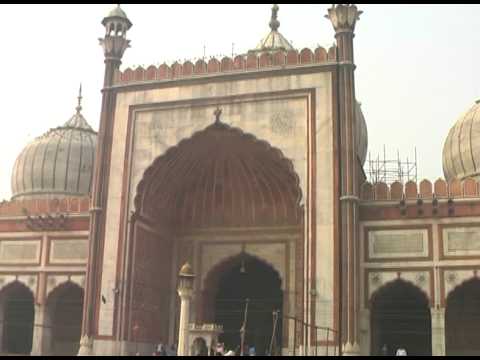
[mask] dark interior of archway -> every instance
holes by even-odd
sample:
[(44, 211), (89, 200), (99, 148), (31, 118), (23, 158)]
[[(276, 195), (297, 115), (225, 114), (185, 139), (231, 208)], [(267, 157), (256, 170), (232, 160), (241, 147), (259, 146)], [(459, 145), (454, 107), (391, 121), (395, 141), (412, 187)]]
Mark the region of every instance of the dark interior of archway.
[(461, 356), (480, 355), (480, 279), (474, 279), (462, 285), (452, 292), (448, 298), (445, 317), (446, 355), (457, 355)]
[(8, 293), (5, 305), (4, 321), (3, 346), (4, 351), (8, 353), (21, 354), (30, 354), (32, 347), (34, 316), (34, 300), (32, 294), (26, 287), (20, 286), (14, 286)]
[(71, 356), (78, 354), (81, 333), (83, 298), (83, 290), (77, 286), (72, 285), (68, 285), (59, 289), (55, 297), (53, 316), (53, 336), (54, 348), (53, 350), (55, 355)]
[[(215, 322), (223, 326), (224, 332), (218, 341), (225, 342), (225, 349), (240, 350), (240, 329), (243, 323), (246, 299), (249, 299), (247, 323), (244, 346), (255, 346), (256, 354), (261, 355), (268, 353), (273, 331), (273, 310), (279, 310), (282, 315), (282, 308), (283, 298), (279, 276), (271, 267), (253, 258), (247, 258), (244, 262), (245, 273), (241, 271), (242, 265), (240, 261), (223, 274), (220, 278), (215, 304)], [(278, 322), (275, 340), (276, 345), (273, 353), (281, 348), (282, 329), (280, 320)]]
[(414, 286), (402, 281), (396, 281), (379, 292), (372, 302), (371, 313), (371, 338), (372, 342), (371, 351), (373, 355), (382, 355), (382, 349), (385, 344), (389, 355), (395, 355), (396, 350), (401, 347), (405, 349), (408, 355), (426, 356), (431, 355), (431, 316), (428, 301), (422, 292)]

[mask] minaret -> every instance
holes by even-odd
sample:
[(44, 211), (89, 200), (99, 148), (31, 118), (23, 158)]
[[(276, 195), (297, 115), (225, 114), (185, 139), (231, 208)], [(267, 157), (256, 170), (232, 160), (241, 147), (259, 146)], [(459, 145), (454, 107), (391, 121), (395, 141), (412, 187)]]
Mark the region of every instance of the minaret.
[(337, 74), (338, 88), (338, 119), (339, 143), (340, 200), (340, 248), (339, 261), (340, 283), (339, 330), (341, 330), (341, 345), (345, 355), (359, 355), (357, 315), (358, 317), (358, 282), (359, 272), (358, 263), (359, 201), (358, 166), (355, 145), (355, 118), (355, 96), (353, 42), (355, 25), (361, 13), (354, 4), (340, 4), (331, 6), (326, 16), (331, 22), (334, 28), (337, 42), (337, 56), (338, 70)]
[(93, 335), (95, 335), (95, 323), (99, 320), (95, 318), (99, 306), (98, 295), (98, 290), (101, 285), (100, 278), (105, 229), (105, 213), (107, 202), (107, 189), (109, 180), (110, 160), (111, 156), (115, 95), (110, 89), (113, 84), (115, 71), (119, 69), (124, 52), (129, 46), (130, 41), (126, 39), (126, 35), (132, 24), (118, 4), (102, 21), (106, 30), (104, 38), (99, 39), (104, 52), (104, 59), (105, 67), (100, 124), (92, 185), (90, 216), (89, 243), (89, 257), (87, 269), (86, 286), (82, 327), (82, 337), (80, 346), (79, 355), (91, 355), (93, 346)]

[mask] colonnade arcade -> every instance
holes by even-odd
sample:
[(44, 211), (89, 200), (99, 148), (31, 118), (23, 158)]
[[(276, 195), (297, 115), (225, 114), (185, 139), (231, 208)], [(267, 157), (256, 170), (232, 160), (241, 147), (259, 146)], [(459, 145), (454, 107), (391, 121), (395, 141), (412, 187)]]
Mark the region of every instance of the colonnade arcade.
[[(302, 316), (303, 296), (303, 241), (304, 237), (302, 197), (298, 177), (291, 162), (277, 149), (251, 135), (223, 123), (218, 118), (216, 122), (166, 151), (145, 171), (142, 181), (138, 184), (135, 200), (135, 213), (132, 219), (129, 254), (132, 258), (128, 281), (133, 299), (125, 306), (123, 335), (126, 340), (148, 343), (177, 343), (179, 303), (176, 290), (178, 269), (187, 261), (192, 265), (196, 275), (192, 308), (189, 321), (198, 324), (218, 322), (230, 331), (238, 331), (245, 306), (246, 297), (251, 299), (250, 308), (257, 316), (272, 320), (272, 311), (277, 310), (291, 316)], [(258, 327), (257, 337), (249, 340), (265, 351), (266, 337), (271, 338), (271, 326)], [(226, 334), (225, 342), (235, 342)], [(279, 326), (285, 338), (287, 330)], [(282, 337), (280, 333), (277, 346), (281, 345)]]
[(69, 356), (78, 354), (81, 326), (81, 319), (83, 303), (83, 288), (73, 282), (68, 281), (54, 287), (41, 303), (36, 300), (35, 293), (28, 285), (16, 280), (3, 286), (0, 292), (0, 341), (2, 354), (62, 355)]
[(400, 347), (406, 348), (408, 355), (480, 355), (479, 339), (480, 329), (480, 279), (475, 277), (467, 280), (456, 287), (446, 295), (445, 307), (433, 307), (427, 295), (419, 287), (407, 281), (400, 279), (389, 282), (374, 292), (370, 298), (368, 311), (369, 319), (363, 319), (369, 325), (362, 327), (369, 332), (370, 354), (375, 355), (387, 354), (394, 355), (396, 350)]

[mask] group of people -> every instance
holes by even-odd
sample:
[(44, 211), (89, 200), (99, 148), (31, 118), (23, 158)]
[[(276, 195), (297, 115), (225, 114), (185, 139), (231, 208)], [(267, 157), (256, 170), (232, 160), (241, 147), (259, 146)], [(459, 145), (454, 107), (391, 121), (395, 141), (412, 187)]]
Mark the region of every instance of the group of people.
[[(406, 349), (400, 346), (396, 351), (395, 354), (395, 356), (407, 356), (407, 352)], [(382, 348), (381, 352), (383, 356), (389, 356), (388, 349), (388, 347), (385, 343)]]
[(175, 345), (174, 344), (169, 347), (165, 346), (163, 343), (159, 343), (156, 347), (155, 352), (154, 350), (153, 356), (176, 356), (177, 354), (177, 350)]
[[(214, 356), (238, 356), (242, 355), (242, 352), (240, 350), (240, 346), (239, 346), (234, 350), (226, 350), (225, 347), (224, 343), (217, 343), (216, 347), (212, 349), (212, 352)], [(243, 353), (243, 356), (256, 356), (256, 351), (255, 346), (244, 345)]]

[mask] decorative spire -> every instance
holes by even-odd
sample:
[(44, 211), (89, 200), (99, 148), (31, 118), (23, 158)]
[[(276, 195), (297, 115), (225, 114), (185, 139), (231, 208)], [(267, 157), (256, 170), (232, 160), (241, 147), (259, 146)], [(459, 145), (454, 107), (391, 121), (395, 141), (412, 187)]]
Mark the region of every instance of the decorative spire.
[(76, 108), (77, 114), (81, 114), (80, 113), (82, 109), (81, 103), (82, 97), (82, 84), (80, 83), (78, 99), (78, 104)]
[(277, 4), (273, 4), (272, 11), (271, 19), (269, 25), (272, 31), (277, 31), (280, 25), (280, 23), (277, 19), (278, 15), (278, 12), (279, 8)]
[(221, 113), (222, 115), (222, 111), (218, 106), (217, 108), (214, 112), (215, 118), (215, 123), (217, 124), (221, 122), (220, 119)]

